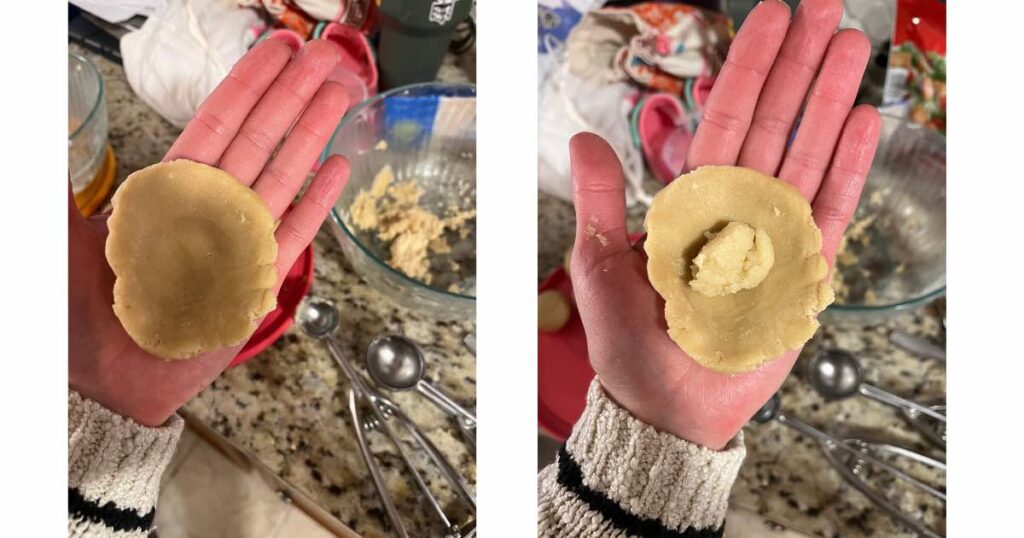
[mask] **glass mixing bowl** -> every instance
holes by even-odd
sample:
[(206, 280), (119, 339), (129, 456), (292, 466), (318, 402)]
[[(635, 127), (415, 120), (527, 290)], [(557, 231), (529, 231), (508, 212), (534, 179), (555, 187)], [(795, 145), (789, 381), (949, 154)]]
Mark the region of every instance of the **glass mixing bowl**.
[(72, 185), (76, 194), (87, 188), (97, 175), (104, 162), (106, 152), (108, 133), (108, 118), (103, 81), (98, 69), (95, 65), (85, 58), (74, 54), (68, 54), (68, 162)]
[(356, 271), (366, 282), (400, 305), (440, 320), (475, 320), (475, 290), (476, 247), (475, 218), (468, 220), (466, 237), (450, 232), (445, 236), (452, 250), (447, 253), (430, 255), (432, 280), (429, 284), (410, 277), (388, 265), (390, 243), (379, 240), (374, 230), (363, 230), (350, 224), (349, 211), (359, 193), (369, 189), (379, 171), (387, 164), (392, 168), (396, 182), (415, 180), (423, 190), (421, 206), (442, 217), (454, 207), (461, 211), (475, 210), (476, 176), (475, 86), (427, 83), (395, 89), (362, 102), (347, 113), (325, 149), (321, 162), (334, 153), (345, 156), (351, 164), (350, 178), (331, 213), (332, 230), (342, 249)]
[(883, 115), (879, 146), (854, 218), (846, 234), (846, 249), (837, 258), (835, 270), (840, 273), (845, 291), (837, 288), (837, 300), (822, 315), (822, 322), (847, 325), (869, 325), (883, 322), (894, 316), (915, 310), (944, 294), (946, 282), (946, 188), (945, 139), (934, 131), (906, 122), (899, 118)]

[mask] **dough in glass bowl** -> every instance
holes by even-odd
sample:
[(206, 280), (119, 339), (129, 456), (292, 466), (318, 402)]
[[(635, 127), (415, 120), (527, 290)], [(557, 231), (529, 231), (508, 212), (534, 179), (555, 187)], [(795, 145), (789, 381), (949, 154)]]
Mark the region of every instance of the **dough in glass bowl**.
[(200, 353), (245, 343), (265, 314), (275, 307), (277, 245), (274, 236), (275, 222), (266, 204), (257, 194), (223, 170), (195, 162), (179, 160), (156, 164), (130, 174), (112, 198), (113, 211), (107, 222), (109, 231), (105, 249), (107, 259), (116, 277), (113, 310), (129, 335), (141, 348), (163, 359), (188, 359)]
[(746, 372), (803, 345), (819, 327), (816, 317), (834, 298), (828, 279), (828, 266), (821, 252), (822, 237), (812, 217), (810, 205), (797, 189), (783, 181), (747, 168), (724, 166), (706, 166), (679, 177), (657, 194), (645, 219), (648, 279), (665, 301), (665, 316), (670, 337), (689, 355), (705, 367), (724, 373)]

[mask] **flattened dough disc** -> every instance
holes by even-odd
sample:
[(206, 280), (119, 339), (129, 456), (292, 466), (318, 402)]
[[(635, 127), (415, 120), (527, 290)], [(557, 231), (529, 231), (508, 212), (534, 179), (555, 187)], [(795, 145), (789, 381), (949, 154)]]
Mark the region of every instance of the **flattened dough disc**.
[(116, 277), (113, 310), (130, 337), (143, 349), (163, 359), (186, 359), (205, 352), (243, 343), (252, 333), (260, 319), (276, 305), (273, 288), (278, 280), (274, 265), (278, 250), (274, 237), (275, 222), (262, 198), (224, 171), (199, 163), (182, 160), (156, 164), (130, 174), (112, 198), (113, 212), (108, 221), (109, 233), (106, 244), (106, 257)]
[[(670, 336), (685, 352), (705, 367), (725, 373), (745, 372), (804, 344), (818, 328), (817, 314), (833, 301), (832, 289), (827, 281), (828, 268), (821, 251), (821, 235), (812, 218), (810, 205), (797, 189), (783, 181), (746, 168), (723, 166), (706, 166), (681, 176), (657, 194), (646, 217), (645, 224), (648, 234), (645, 244), (649, 280), (665, 301), (665, 314)], [(717, 233), (730, 222), (738, 222), (767, 231), (774, 249), (774, 264), (763, 281), (755, 287), (711, 298), (690, 287), (693, 260), (707, 241), (706, 232)]]

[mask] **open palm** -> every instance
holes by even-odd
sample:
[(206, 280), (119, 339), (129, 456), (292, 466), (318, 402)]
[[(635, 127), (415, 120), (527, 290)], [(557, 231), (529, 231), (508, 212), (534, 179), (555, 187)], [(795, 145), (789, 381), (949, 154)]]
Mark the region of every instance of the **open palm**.
[[(339, 54), (327, 41), (312, 41), (293, 57), (285, 42), (269, 38), (245, 55), (201, 106), (163, 160), (189, 159), (223, 169), (260, 195), (278, 220), (291, 204), (349, 103), (343, 86), (325, 79), (338, 62)], [(112, 308), (114, 277), (103, 252), (107, 234), (104, 216), (83, 220), (69, 196), (69, 385), (81, 394), (143, 424), (155, 426), (163, 423), (183, 404), (219, 375), (242, 346), (202, 354), (185, 361), (164, 361), (139, 348), (123, 329)], [(303, 197), (285, 217), (276, 230), (278, 286), (300, 253), (309, 245), (348, 178), (349, 165), (342, 157), (332, 157), (321, 167)]]
[[(874, 107), (852, 107), (870, 51), (868, 40), (859, 31), (835, 31), (843, 11), (842, 0), (803, 0), (791, 22), (788, 6), (777, 0), (767, 0), (753, 9), (735, 38), (705, 108), (686, 160), (687, 171), (705, 165), (739, 165), (781, 178), (797, 187), (811, 201), (814, 218), (823, 235), (823, 253), (831, 267), (839, 241), (856, 207), (878, 140), (880, 120)], [(647, 280), (645, 254), (630, 244), (626, 226), (622, 167), (610, 145), (595, 135), (583, 132), (570, 141), (577, 221), (576, 241), (571, 266), (576, 299), (586, 332), (591, 363), (606, 393), (641, 420), (689, 441), (717, 449), (722, 448), (763, 403), (779, 388), (799, 355), (796, 349), (750, 373), (729, 376), (704, 368), (680, 350), (668, 336), (663, 301)], [(802, 108), (801, 122), (795, 138), (787, 143)]]

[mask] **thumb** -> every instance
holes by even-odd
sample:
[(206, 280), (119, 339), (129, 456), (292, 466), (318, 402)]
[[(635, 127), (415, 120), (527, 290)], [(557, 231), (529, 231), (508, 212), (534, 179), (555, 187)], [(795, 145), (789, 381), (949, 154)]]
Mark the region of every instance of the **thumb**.
[(584, 132), (576, 135), (570, 140), (570, 155), (571, 171), (574, 187), (574, 203), (576, 215), (576, 237), (573, 258), (574, 264), (582, 264), (582, 274), (611, 256), (623, 253), (631, 248), (626, 227), (624, 180), (621, 164), (612, 147), (598, 135)]

